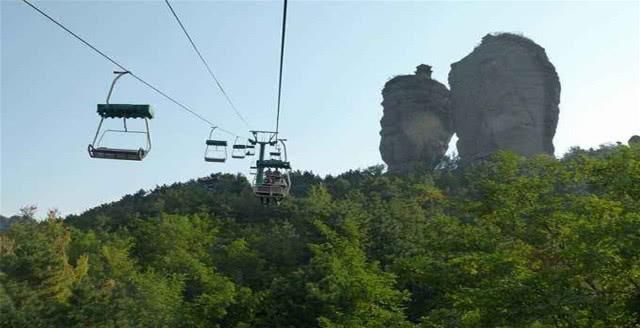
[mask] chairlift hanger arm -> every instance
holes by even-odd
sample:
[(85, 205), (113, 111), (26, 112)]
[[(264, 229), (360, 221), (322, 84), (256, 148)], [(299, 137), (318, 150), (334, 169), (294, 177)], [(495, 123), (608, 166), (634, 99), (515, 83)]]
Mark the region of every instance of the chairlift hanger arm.
[(118, 79), (124, 75), (129, 74), (130, 74), (130, 72), (125, 70), (126, 71), (113, 71), (114, 74), (117, 74), (112, 83), (107, 96), (106, 100), (106, 104), (109, 105), (109, 102), (115, 85)]

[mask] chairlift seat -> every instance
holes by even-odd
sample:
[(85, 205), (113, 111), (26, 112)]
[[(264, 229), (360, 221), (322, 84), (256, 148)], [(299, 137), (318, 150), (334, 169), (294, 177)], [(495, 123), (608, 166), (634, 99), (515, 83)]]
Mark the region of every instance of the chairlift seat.
[(106, 118), (128, 118), (126, 119), (145, 118), (151, 119), (154, 117), (154, 113), (150, 105), (144, 104), (97, 104), (97, 112), (101, 117)]
[(212, 157), (206, 157), (203, 159), (207, 162), (211, 162), (222, 163), (226, 162), (226, 158)]
[(246, 145), (233, 145), (233, 149), (246, 149)]
[(213, 140), (210, 139), (206, 140), (206, 145), (209, 146), (221, 146), (226, 147), (227, 145), (227, 141), (225, 140)]
[(137, 149), (123, 149), (103, 147), (99, 147), (95, 148), (90, 145), (89, 150), (90, 157), (94, 158), (105, 159), (128, 160), (132, 160), (139, 161), (143, 160), (147, 153), (144, 149), (140, 148), (136, 150)]
[(259, 197), (263, 197), (282, 198), (288, 194), (286, 186), (265, 184), (259, 185), (254, 187), (254, 194)]
[(270, 156), (276, 157), (280, 157), (281, 155), (281, 153), (279, 152), (270, 152)]

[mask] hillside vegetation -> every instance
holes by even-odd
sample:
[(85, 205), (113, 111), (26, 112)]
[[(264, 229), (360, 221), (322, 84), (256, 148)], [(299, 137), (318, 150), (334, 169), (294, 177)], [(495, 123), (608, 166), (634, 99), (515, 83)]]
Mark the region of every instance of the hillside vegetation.
[(348, 172), (336, 177), (321, 178), (310, 173), (296, 173), (293, 178), (295, 196), (278, 207), (262, 207), (253, 195), (245, 177), (217, 174), (205, 184), (196, 180), (125, 196), (120, 200), (62, 220), (52, 211), (47, 220), (16, 219), (0, 235), (0, 326), (9, 327), (379, 327), (640, 327), (640, 144), (611, 146), (593, 152), (575, 149), (560, 160), (544, 156), (528, 159), (500, 152), (489, 161), (470, 167), (460, 167), (452, 160), (432, 174), (386, 175), (380, 167)]

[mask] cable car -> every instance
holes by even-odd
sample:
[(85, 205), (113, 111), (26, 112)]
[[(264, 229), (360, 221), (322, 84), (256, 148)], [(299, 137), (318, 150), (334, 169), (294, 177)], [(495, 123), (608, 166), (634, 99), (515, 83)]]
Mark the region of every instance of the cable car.
[(289, 195), (291, 184), (290, 173), (291, 167), (289, 162), (280, 160), (259, 160), (256, 164), (258, 171), (263, 170), (262, 182), (258, 183), (258, 176), (256, 176), (256, 183), (254, 186), (254, 194), (260, 199), (263, 204), (267, 205), (272, 202), (277, 205), (281, 200)]
[[(256, 174), (253, 189), (255, 196), (259, 198), (262, 204), (267, 205), (272, 203), (277, 205), (281, 200), (289, 195), (291, 184), (291, 180), (290, 176), (291, 166), (287, 159), (285, 139), (277, 139), (277, 135), (275, 132), (261, 131), (252, 131), (255, 139), (249, 140), (251, 144), (255, 146), (256, 144), (260, 146), (260, 158), (256, 161), (255, 170)], [(280, 158), (274, 158), (272, 154), (270, 159), (264, 159), (265, 149), (268, 145), (277, 149), (269, 153), (277, 152), (278, 157), (282, 156), (280, 149), (280, 144), (284, 153), (284, 159)], [(258, 133), (268, 134), (270, 137), (266, 140), (259, 140)]]
[(277, 150), (278, 151), (273, 151), (269, 153), (271, 159), (274, 160), (281, 160), (281, 151)]
[(245, 156), (250, 157), (255, 155), (255, 146), (250, 144), (249, 145), (245, 145), (246, 149), (246, 151)]
[(274, 149), (269, 152), (270, 159), (275, 160), (282, 160), (282, 152), (280, 144), (276, 143)]
[(246, 145), (238, 143), (238, 138), (237, 136), (232, 147), (232, 153), (231, 157), (235, 159), (241, 159), (245, 158), (246, 152)]
[(212, 127), (208, 138), (205, 143), (206, 145), (204, 155), (204, 160), (207, 162), (211, 162), (222, 163), (226, 162), (227, 156), (227, 140), (221, 140), (213, 139), (213, 133), (217, 127)]
[[(111, 104), (110, 100), (115, 84), (119, 78), (130, 73), (127, 71), (114, 71), (115, 77), (112, 83), (107, 96), (106, 103), (97, 105), (97, 112), (101, 117), (96, 133), (92, 142), (88, 147), (88, 153), (91, 158), (142, 161), (151, 149), (151, 141), (148, 120), (153, 119), (154, 115), (153, 111), (150, 105), (146, 104)], [(144, 147), (134, 148), (116, 148), (103, 145), (103, 140), (106, 134), (119, 134), (123, 135), (136, 134), (141, 134), (145, 136), (146, 143)], [(100, 134), (101, 129), (105, 119), (122, 119), (123, 125), (123, 129), (106, 129)], [(145, 131), (133, 130), (128, 129), (127, 124), (127, 119), (137, 119), (139, 118), (144, 119), (145, 127)]]

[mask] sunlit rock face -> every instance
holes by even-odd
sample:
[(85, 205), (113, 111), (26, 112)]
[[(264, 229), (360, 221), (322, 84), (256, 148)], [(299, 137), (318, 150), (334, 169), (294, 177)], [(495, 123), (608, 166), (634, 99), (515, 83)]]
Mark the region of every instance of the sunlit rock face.
[(387, 165), (389, 172), (402, 173), (409, 172), (418, 168), (432, 169), (441, 161), (447, 149), (448, 144), (453, 134), (450, 122), (449, 111), (449, 92), (445, 86), (431, 78), (431, 67), (427, 65), (419, 65), (414, 75), (407, 75), (397, 76), (387, 82), (382, 92), (384, 113), (381, 122), (381, 140), (379, 149), (383, 160)]
[(458, 138), (457, 149), (462, 160), (466, 162), (484, 158), (499, 150), (508, 150), (526, 156), (544, 153), (553, 155), (554, 151), (552, 140), (555, 134), (559, 114), (560, 84), (556, 70), (547, 57), (544, 49), (531, 40), (514, 34), (503, 33), (485, 36), (480, 44), (468, 55), (461, 60), (451, 65), (449, 76), (453, 121)]

